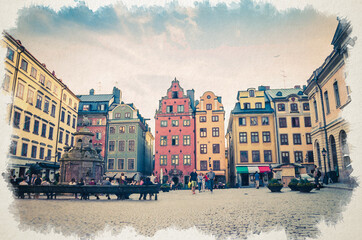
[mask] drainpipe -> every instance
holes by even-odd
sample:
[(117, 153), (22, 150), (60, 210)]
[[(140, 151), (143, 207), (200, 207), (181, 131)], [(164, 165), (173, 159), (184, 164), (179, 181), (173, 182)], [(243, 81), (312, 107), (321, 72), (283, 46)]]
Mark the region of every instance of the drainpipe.
[(280, 153), (279, 137), (279, 131), (277, 118), (276, 111), (276, 105), (275, 101), (273, 101), (274, 105), (274, 110), (275, 124), (276, 134), (277, 150), (277, 161), (279, 165), (281, 163), (280, 158), (281, 160)]
[(15, 67), (14, 78), (12, 89), (12, 98), (11, 105), (9, 113), (9, 125), (11, 124), (12, 114), (14, 106), (14, 97), (16, 93), (15, 92), (17, 80), (17, 75), (18, 75), (20, 59), (21, 53), (23, 53), (25, 51), (25, 47), (21, 45), (20, 48), (20, 53), (19, 51)]
[(104, 171), (103, 174), (107, 171), (104, 170), (106, 170), (106, 166), (108, 153), (108, 140), (109, 124), (109, 116), (108, 118), (109, 112), (107, 108), (106, 117), (106, 124), (105, 141), (104, 155), (103, 168)]
[[(61, 91), (60, 100), (59, 112), (58, 117), (57, 132), (55, 146), (55, 163), (56, 161), (56, 160), (58, 156), (58, 146), (59, 136), (61, 116), (63, 96), (63, 92), (65, 88), (66, 87), (62, 87)], [(58, 160), (59, 162), (59, 159)]]

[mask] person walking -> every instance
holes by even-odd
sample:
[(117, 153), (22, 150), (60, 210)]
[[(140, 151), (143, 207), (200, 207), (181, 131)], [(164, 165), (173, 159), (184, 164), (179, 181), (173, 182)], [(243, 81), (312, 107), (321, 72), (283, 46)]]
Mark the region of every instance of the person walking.
[(203, 175), (201, 172), (197, 177), (197, 181), (199, 193), (201, 192), (202, 188), (203, 179)]
[(192, 193), (195, 194), (195, 190), (197, 183), (197, 176), (196, 169), (193, 169), (193, 172), (190, 173), (190, 177), (191, 185)]
[(212, 168), (209, 169), (211, 170), (207, 173), (209, 188), (212, 194), (213, 191), (213, 188), (215, 176), (215, 173), (214, 173)]
[(259, 189), (260, 177), (259, 173), (256, 171), (254, 175), (254, 178), (256, 189)]
[(314, 165), (314, 170), (313, 174), (315, 181), (316, 189), (319, 190), (320, 190), (319, 177), (320, 179), (321, 173), (316, 165)]

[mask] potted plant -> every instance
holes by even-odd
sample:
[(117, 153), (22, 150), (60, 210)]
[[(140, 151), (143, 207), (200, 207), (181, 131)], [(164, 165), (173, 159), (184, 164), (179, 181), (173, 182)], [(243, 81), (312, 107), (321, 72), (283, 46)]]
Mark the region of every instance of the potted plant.
[(171, 187), (167, 184), (162, 184), (160, 187), (160, 189), (164, 192), (169, 192), (170, 188)]
[(268, 184), (267, 186), (271, 192), (280, 192), (283, 187), (283, 185), (276, 179), (271, 179)]
[(288, 187), (293, 191), (297, 191), (299, 190), (298, 185), (299, 181), (295, 178), (294, 178), (289, 182)]
[(314, 187), (314, 183), (309, 182), (307, 179), (301, 179), (297, 185), (300, 192), (304, 192), (307, 193), (311, 191)]

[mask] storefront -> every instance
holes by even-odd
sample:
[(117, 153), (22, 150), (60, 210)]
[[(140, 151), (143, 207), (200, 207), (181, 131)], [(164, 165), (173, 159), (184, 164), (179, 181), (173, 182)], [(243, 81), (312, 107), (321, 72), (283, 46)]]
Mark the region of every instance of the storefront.
[(237, 186), (240, 187), (246, 187), (250, 186), (254, 187), (255, 185), (255, 178), (254, 176), (256, 172), (258, 172), (260, 177), (260, 186), (263, 186), (267, 184), (268, 180), (272, 177), (272, 173), (270, 167), (268, 166), (236, 166), (237, 178)]

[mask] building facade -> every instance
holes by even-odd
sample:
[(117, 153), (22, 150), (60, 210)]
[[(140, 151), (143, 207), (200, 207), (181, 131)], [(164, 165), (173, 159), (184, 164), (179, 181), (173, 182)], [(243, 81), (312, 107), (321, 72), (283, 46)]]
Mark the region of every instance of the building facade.
[(196, 106), (195, 118), (196, 156), (196, 168), (198, 173), (200, 172), (205, 174), (212, 168), (216, 176), (215, 182), (226, 182), (227, 174), (227, 164), (225, 160), (225, 138), (224, 123), (225, 113), (223, 105), (221, 101), (221, 97), (216, 96), (213, 92), (207, 91), (201, 96), (200, 100)]
[(271, 164), (277, 163), (276, 139), (275, 134), (274, 111), (268, 98), (265, 94), (266, 87), (258, 87), (260, 89), (250, 88), (245, 91), (239, 91), (237, 95), (237, 102), (234, 108), (231, 112), (226, 135), (228, 146), (228, 154), (230, 173), (230, 184), (240, 186), (248, 186), (254, 183), (254, 176), (255, 172), (260, 172), (264, 181), (269, 177)]
[[(349, 155), (349, 150), (347, 142), (347, 137), (349, 130), (349, 125), (341, 116), (342, 111), (347, 107), (351, 100), (350, 93), (350, 88), (346, 84), (345, 62), (348, 57), (348, 47), (353, 46), (355, 40), (350, 37), (352, 30), (350, 23), (343, 19), (339, 19), (339, 23), (333, 38), (332, 43), (334, 49), (321, 66), (313, 72), (311, 76), (307, 81), (308, 85), (304, 92), (308, 96), (311, 108), (312, 128), (311, 134), (314, 152), (314, 163), (322, 169), (322, 174), (332, 179), (332, 181), (343, 181), (347, 180), (350, 173), (349, 166), (351, 162)], [(323, 149), (326, 153), (323, 158)]]
[(7, 54), (5, 60), (5, 67), (6, 73), (3, 81), (2, 90), (3, 94), (11, 96), (13, 102), (9, 105), (7, 118), (13, 130), (9, 155), (10, 161), (8, 168), (11, 174), (18, 176), (24, 175), (31, 164), (38, 163), (43, 168), (42, 173), (52, 180), (59, 168), (58, 160), (64, 152), (64, 147), (74, 145), (74, 133), (76, 130), (76, 122), (78, 115), (78, 108), (79, 100), (69, 88), (63, 83), (61, 79), (57, 78), (54, 71), (51, 72), (22, 45), (20, 41), (15, 39), (4, 31), (4, 37), (2, 41), (2, 45), (7, 48)]
[(172, 82), (170, 87), (167, 91), (167, 95), (162, 98), (159, 103), (159, 107), (156, 111), (155, 118), (155, 167), (154, 172), (162, 182), (173, 181), (177, 184), (180, 182), (187, 183), (189, 180), (189, 175), (196, 166), (195, 161), (195, 139), (194, 98), (194, 90), (188, 90), (186, 95), (184, 95), (184, 91), (181, 87), (178, 80), (175, 78)]
[(152, 172), (152, 160), (153, 152), (152, 147), (153, 136), (147, 123), (146, 124), (146, 119), (141, 116), (138, 109), (132, 104), (119, 104), (112, 109), (109, 113), (108, 128), (108, 144), (106, 166), (106, 175), (119, 178), (122, 172), (129, 178), (133, 177), (137, 173), (144, 175), (150, 175)]

